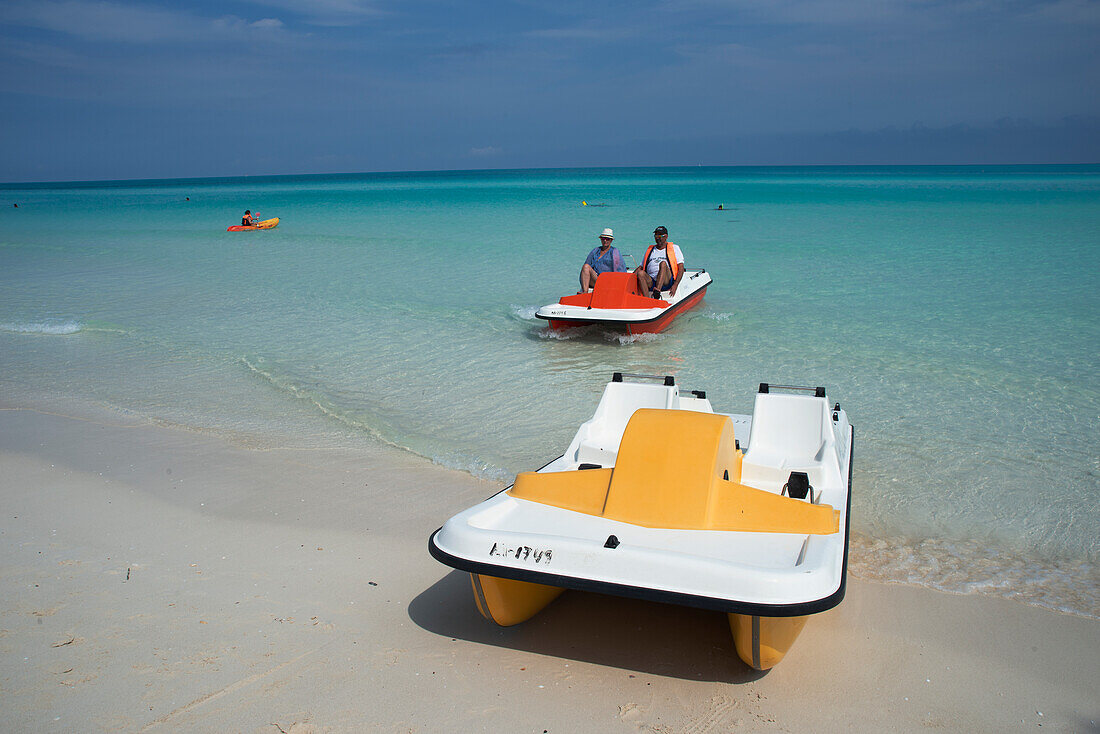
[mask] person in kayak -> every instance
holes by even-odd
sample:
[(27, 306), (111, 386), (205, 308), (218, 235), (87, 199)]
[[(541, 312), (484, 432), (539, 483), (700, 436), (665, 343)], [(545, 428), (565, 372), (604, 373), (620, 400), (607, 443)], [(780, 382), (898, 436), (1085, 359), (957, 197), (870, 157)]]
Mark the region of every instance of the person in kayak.
[(252, 226), (256, 223), (255, 221), (255, 217), (251, 214), (250, 210), (246, 210), (242, 218), (241, 226)]
[(605, 228), (599, 236), (600, 244), (590, 252), (580, 271), (580, 281), (581, 289), (579, 293), (587, 293), (594, 285), (599, 274), (606, 272), (626, 272), (626, 268), (618, 249), (611, 246), (614, 237), (612, 228)]
[(667, 227), (659, 226), (654, 231), (655, 244), (648, 248), (643, 259), (643, 263), (634, 271), (638, 280), (638, 288), (641, 293), (648, 293), (654, 298), (659, 298), (662, 291), (668, 291), (671, 296), (675, 296), (678, 285), (684, 273), (684, 259), (680, 248), (668, 239)]

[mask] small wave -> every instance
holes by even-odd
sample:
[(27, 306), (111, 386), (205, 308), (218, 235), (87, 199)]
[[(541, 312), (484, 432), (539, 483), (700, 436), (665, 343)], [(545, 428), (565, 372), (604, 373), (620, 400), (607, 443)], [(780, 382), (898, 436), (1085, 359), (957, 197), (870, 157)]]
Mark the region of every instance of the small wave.
[(324, 415), (354, 429), (366, 431), (374, 437), (384, 442), (399, 448), (406, 448), (387, 439), (379, 432), (371, 426), (351, 418), (316, 396), (306, 389), (296, 384), (291, 380), (278, 376), (263, 366), (263, 358), (251, 359), (247, 357), (242, 357), (238, 360), (250, 371), (264, 380), (274, 387), (310, 404)]
[(134, 333), (131, 330), (118, 326), (105, 323), (98, 323), (92, 322), (83, 325), (81, 330), (87, 332), (92, 332), (110, 334), (132, 335)]
[(726, 321), (732, 318), (733, 314), (724, 312), (723, 313), (711, 312), (702, 314), (703, 316), (712, 320), (720, 322)]
[(665, 339), (665, 335), (658, 333), (624, 334), (616, 332), (604, 332), (604, 338), (608, 341), (616, 341), (621, 345), (639, 343), (643, 344), (656, 342)]
[(533, 321), (540, 306), (524, 306), (515, 304), (511, 304), (510, 307), (512, 311), (513, 315), (524, 321)]
[(1100, 593), (1093, 564), (1083, 560), (1055, 563), (1042, 561), (999, 549), (992, 549), (976, 542), (927, 539), (908, 542), (904, 540), (872, 538), (852, 533), (849, 571), (855, 576), (869, 580), (917, 585), (960, 594), (978, 594), (1007, 598), (1061, 612), (1100, 619)]
[(265, 360), (261, 357), (240, 357), (239, 361), (251, 372), (275, 388), (288, 394), (298, 400), (304, 401), (326, 417), (340, 423), (356, 432), (361, 430), (382, 443), (447, 467), (463, 471), (480, 478), (499, 481), (510, 480), (511, 476), (502, 469), (477, 458), (456, 454), (433, 455), (429, 452), (419, 451), (389, 438), (383, 432), (371, 425), (348, 415), (326, 400), (315, 395), (308, 389), (297, 384), (293, 380), (277, 375), (263, 364)]
[(515, 474), (480, 458), (459, 453), (431, 453), (423, 454), (406, 448), (414, 454), (420, 455), (436, 464), (452, 469), (464, 472), (481, 479), (503, 483), (511, 483), (515, 478)]
[(538, 332), (538, 336), (543, 339), (551, 340), (568, 341), (581, 337), (589, 333), (590, 328), (581, 327), (562, 329), (553, 329), (548, 326)]
[(607, 331), (596, 325), (589, 325), (557, 330), (548, 327), (538, 331), (538, 336), (543, 339), (565, 341), (586, 338), (594, 340), (601, 338), (609, 342), (616, 342), (622, 345), (638, 343), (650, 343), (666, 339), (665, 335), (657, 333), (627, 334), (617, 331)]
[(71, 320), (45, 319), (47, 320), (36, 322), (0, 323), (0, 331), (15, 333), (52, 335), (67, 335), (80, 332), (83, 327), (78, 321)]

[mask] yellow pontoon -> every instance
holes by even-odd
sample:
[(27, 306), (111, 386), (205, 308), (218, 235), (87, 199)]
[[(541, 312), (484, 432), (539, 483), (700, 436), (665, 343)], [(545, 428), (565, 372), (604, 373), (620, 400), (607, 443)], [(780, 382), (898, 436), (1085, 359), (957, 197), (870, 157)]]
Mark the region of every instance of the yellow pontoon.
[(717, 414), (701, 390), (682, 394), (673, 377), (614, 374), (593, 417), (582, 426), (565, 454), (536, 472), (520, 473), (511, 487), (448, 520), (429, 540), (430, 553), (444, 564), (470, 572), (476, 606), (486, 618), (500, 625), (520, 624), (541, 610), (566, 589), (578, 589), (705, 608), (727, 613), (739, 657), (756, 669), (770, 669), (784, 656), (810, 615), (832, 608), (842, 600), (845, 591), (853, 430), (839, 404), (830, 405), (824, 389), (760, 385), (752, 417)]

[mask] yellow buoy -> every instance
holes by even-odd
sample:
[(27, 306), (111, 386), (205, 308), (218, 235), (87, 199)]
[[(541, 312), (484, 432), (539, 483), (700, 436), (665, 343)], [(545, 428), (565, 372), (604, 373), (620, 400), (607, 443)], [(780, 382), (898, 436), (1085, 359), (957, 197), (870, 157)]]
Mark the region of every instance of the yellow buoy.
[(582, 200), (582, 204), (583, 206), (587, 206), (587, 202)]

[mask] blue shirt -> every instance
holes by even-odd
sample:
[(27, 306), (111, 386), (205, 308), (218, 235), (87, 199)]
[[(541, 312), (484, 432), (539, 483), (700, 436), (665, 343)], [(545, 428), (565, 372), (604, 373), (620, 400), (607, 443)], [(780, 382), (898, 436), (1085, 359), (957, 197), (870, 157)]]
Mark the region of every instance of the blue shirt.
[(626, 268), (619, 252), (615, 247), (609, 246), (608, 251), (601, 256), (600, 251), (602, 247), (598, 246), (589, 253), (585, 262), (599, 275), (605, 272), (625, 272)]

